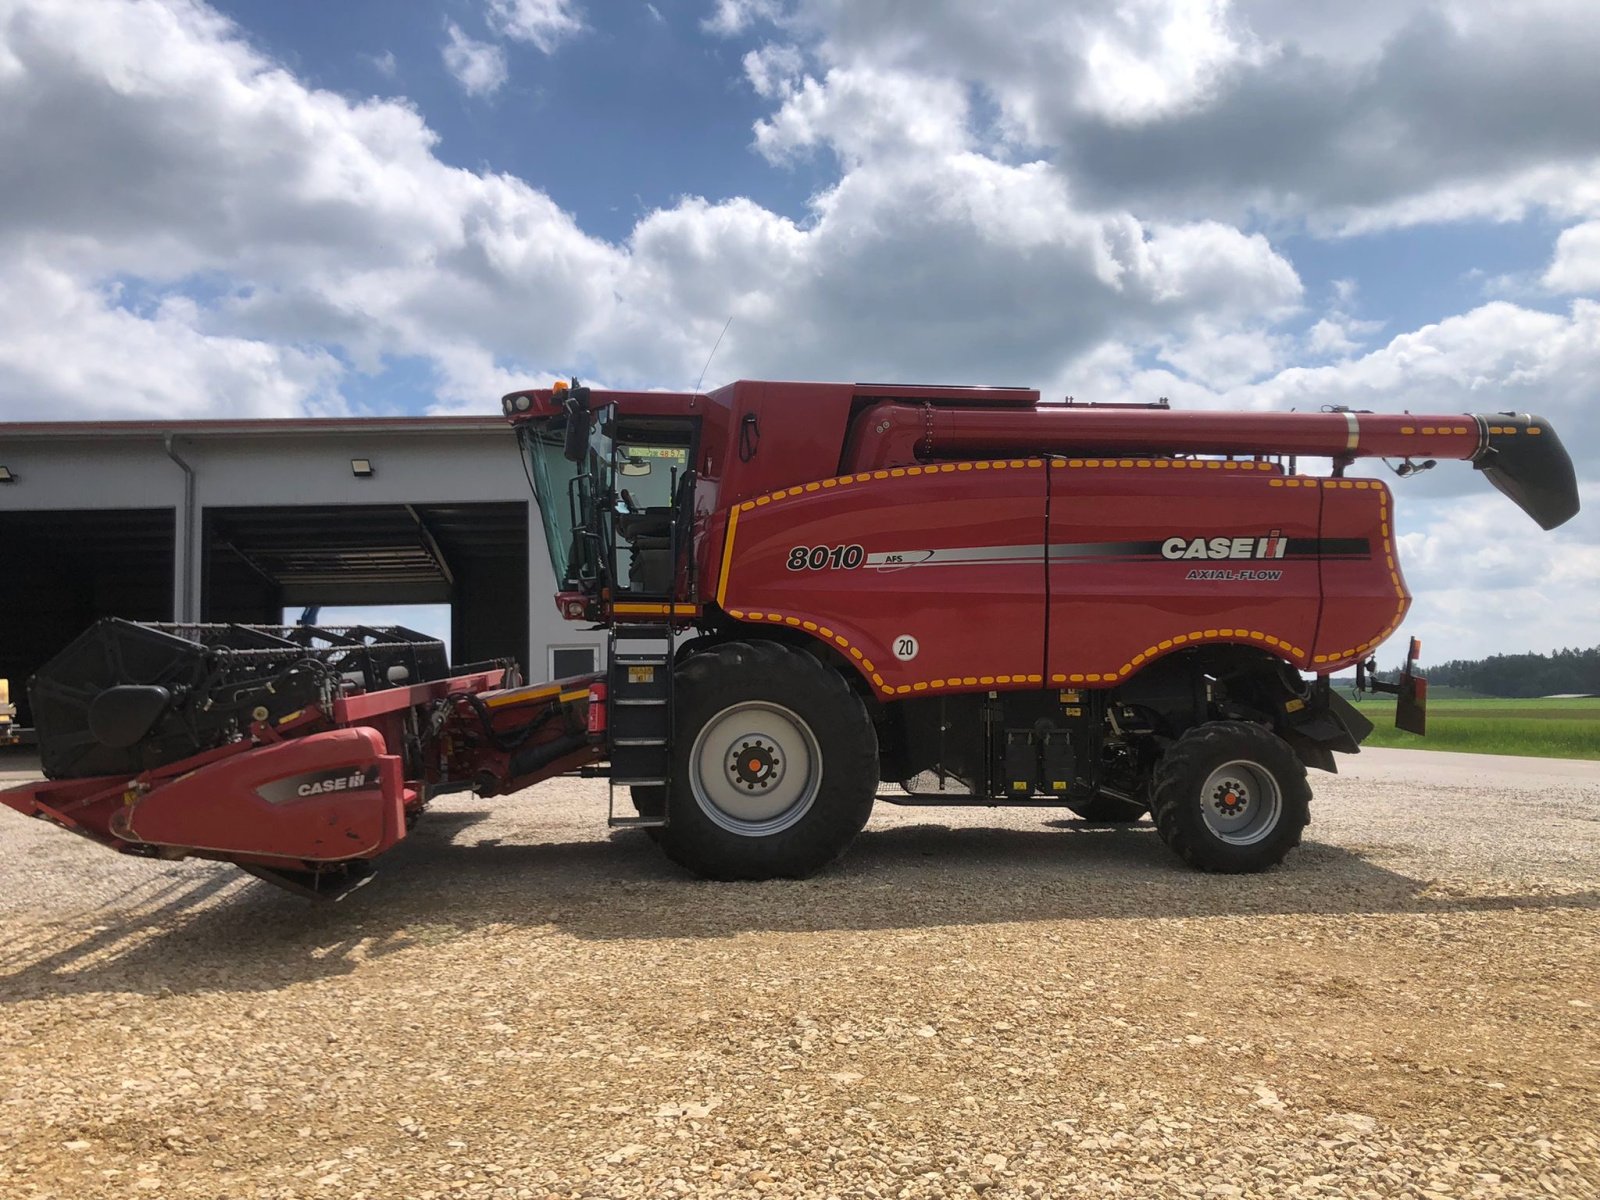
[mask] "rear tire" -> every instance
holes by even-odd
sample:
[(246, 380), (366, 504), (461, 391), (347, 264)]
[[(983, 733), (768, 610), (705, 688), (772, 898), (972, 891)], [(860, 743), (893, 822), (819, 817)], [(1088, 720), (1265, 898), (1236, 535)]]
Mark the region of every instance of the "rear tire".
[(878, 740), (863, 703), (837, 672), (805, 653), (776, 644), (734, 642), (689, 657), (677, 668), (669, 825), (657, 831), (659, 843), (671, 859), (698, 875), (725, 881), (807, 877), (837, 858), (866, 823), (877, 790)]
[(1260, 872), (1279, 863), (1299, 842), (1309, 819), (1310, 790), (1304, 765), (1284, 741), (1262, 727), (1245, 722), (1229, 721), (1203, 724), (1186, 732), (1161, 758), (1155, 768), (1152, 811), (1160, 838), (1181, 858), (1202, 871), (1231, 874)]

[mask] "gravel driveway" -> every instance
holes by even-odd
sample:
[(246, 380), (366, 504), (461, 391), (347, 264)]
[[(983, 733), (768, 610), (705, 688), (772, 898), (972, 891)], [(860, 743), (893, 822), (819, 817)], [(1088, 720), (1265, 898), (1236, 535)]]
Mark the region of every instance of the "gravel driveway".
[(1600, 1196), (1600, 765), (1372, 750), (1321, 777), (1307, 844), (1275, 872), (1252, 878), (1201, 877), (1177, 865), (1149, 827), (1097, 827), (1044, 811), (893, 808), (884, 804), (843, 864), (811, 881), (719, 886), (686, 879), (639, 832), (606, 833), (603, 784), (559, 780), (506, 801), (443, 801), (366, 887), (339, 905), (310, 905), (216, 864), (132, 861), (0, 810), (0, 1197), (619, 1197)]

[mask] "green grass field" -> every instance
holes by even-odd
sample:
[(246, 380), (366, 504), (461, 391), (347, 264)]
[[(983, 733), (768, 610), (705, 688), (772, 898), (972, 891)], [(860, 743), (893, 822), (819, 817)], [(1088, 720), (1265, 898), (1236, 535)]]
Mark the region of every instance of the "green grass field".
[(1430, 694), (1427, 715), (1428, 734), (1424, 739), (1393, 728), (1394, 698), (1367, 696), (1357, 707), (1377, 727), (1364, 744), (1368, 746), (1600, 760), (1600, 699), (1565, 700), (1444, 697)]

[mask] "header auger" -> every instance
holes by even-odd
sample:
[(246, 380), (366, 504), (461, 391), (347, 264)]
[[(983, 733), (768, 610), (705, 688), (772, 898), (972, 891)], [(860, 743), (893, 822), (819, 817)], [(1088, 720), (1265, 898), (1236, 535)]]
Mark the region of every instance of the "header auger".
[[(1166, 844), (1204, 871), (1255, 872), (1281, 861), (1308, 822), (1307, 766), (1334, 770), (1334, 752), (1355, 752), (1372, 726), (1329, 687), (1330, 674), (1368, 664), (1408, 611), (1389, 487), (1345, 472), (1357, 458), (1399, 459), (1401, 475), (1446, 459), (1468, 461), (1546, 530), (1578, 511), (1572, 465), (1549, 423), (1530, 415), (1178, 412), (1162, 407), (1045, 404), (1028, 389), (740, 382), (707, 394), (600, 392), (574, 385), (508, 394), (502, 405), (526, 453), (565, 619), (604, 624), (610, 636), (604, 674), (524, 688), (509, 663), (448, 668), (440, 647), (401, 630), (336, 631), (320, 640), (292, 628), (97, 626), (32, 682), (48, 781), (3, 793), (5, 802), (133, 854), (216, 857), (322, 896), (347, 890), (441, 791), (499, 794), (580, 767), (628, 790), (633, 808), (612, 823), (645, 826), (673, 859), (706, 877), (804, 876), (832, 861), (863, 826), (874, 803), (1064, 806), (1093, 821), (1134, 822), (1149, 813)], [(1407, 660), (1406, 711), (1419, 720), (1423, 694)], [(1331, 459), (1331, 475), (1302, 474), (1301, 458)]]

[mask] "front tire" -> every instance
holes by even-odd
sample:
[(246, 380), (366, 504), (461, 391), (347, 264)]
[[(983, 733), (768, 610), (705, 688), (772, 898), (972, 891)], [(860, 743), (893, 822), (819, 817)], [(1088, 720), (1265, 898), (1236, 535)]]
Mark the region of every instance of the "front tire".
[(1190, 865), (1207, 872), (1236, 874), (1260, 872), (1279, 863), (1299, 842), (1309, 819), (1310, 790), (1304, 765), (1286, 742), (1262, 727), (1245, 722), (1227, 721), (1203, 724), (1188, 731), (1162, 756), (1155, 769), (1152, 810), (1157, 829), (1164, 842)]
[(666, 788), (660, 785), (631, 785), (630, 790), (631, 800), (636, 811), (640, 817), (659, 820), (665, 816), (666, 808)]
[(734, 642), (689, 657), (678, 667), (675, 685), (676, 714), (669, 823), (659, 831), (658, 842), (673, 861), (702, 876), (724, 881), (807, 877), (837, 858), (866, 823), (877, 790), (878, 740), (863, 703), (839, 674), (812, 656), (778, 644)]

